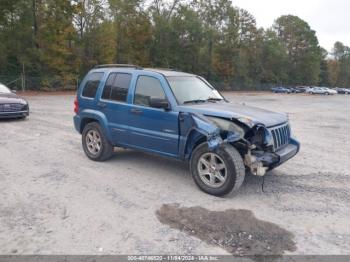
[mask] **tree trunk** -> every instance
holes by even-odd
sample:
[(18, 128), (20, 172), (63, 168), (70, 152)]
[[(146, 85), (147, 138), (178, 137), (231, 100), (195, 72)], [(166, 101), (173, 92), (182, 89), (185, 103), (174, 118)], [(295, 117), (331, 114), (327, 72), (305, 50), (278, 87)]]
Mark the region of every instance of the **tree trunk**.
[(33, 22), (33, 29), (34, 39), (34, 43), (36, 48), (39, 48), (39, 45), (37, 40), (38, 36), (38, 31), (37, 14), (37, 7), (36, 0), (32, 0), (32, 6)]
[(208, 67), (207, 78), (209, 80), (211, 80), (212, 71), (213, 49), (213, 40), (211, 34), (210, 36), (208, 49), (209, 55)]

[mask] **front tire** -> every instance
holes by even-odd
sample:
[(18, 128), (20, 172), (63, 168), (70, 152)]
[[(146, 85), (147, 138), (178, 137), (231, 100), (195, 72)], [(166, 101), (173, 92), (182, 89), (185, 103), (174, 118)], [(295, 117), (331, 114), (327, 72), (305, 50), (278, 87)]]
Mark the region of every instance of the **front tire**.
[(241, 156), (235, 148), (229, 144), (224, 144), (214, 151), (210, 151), (207, 143), (203, 143), (195, 149), (191, 157), (190, 168), (192, 176), (196, 184), (202, 191), (215, 196), (224, 196), (231, 192), (236, 192), (241, 186), (245, 177), (245, 167)]
[(107, 139), (102, 129), (98, 123), (93, 122), (86, 125), (83, 131), (82, 136), (82, 143), (84, 151), (88, 158), (94, 161), (102, 162), (108, 160), (113, 154), (114, 147)]

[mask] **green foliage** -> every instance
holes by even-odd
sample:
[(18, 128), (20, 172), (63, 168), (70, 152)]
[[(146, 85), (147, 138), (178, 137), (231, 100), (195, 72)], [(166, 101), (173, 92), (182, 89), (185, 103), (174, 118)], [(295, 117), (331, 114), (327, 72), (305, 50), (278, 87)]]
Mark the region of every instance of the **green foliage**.
[(271, 30), (267, 30), (264, 37), (262, 51), (262, 66), (261, 83), (277, 83), (282, 85), (284, 83), (288, 83), (288, 55), (284, 46), (279, 40), (275, 32)]
[(325, 62), (327, 63), (328, 79), (331, 86), (345, 87), (350, 88), (350, 47), (346, 46), (340, 42), (335, 42), (332, 54), (335, 59), (329, 59)]
[(233, 6), (231, 0), (77, 0), (1, 0), (0, 6), (0, 80), (6, 83), (20, 76), (24, 66), (29, 88), (73, 88), (77, 80), (96, 64), (113, 63), (130, 63), (146, 66), (172, 68), (205, 76), (220, 89), (240, 89), (274, 85), (313, 85), (350, 86), (350, 48), (339, 42), (335, 43), (332, 58), (320, 47), (315, 33), (306, 22), (298, 17), (290, 15), (277, 18), (273, 26), (266, 30), (257, 27), (255, 19), (248, 11)]
[(343, 87), (350, 87), (350, 47), (346, 46), (339, 42), (336, 42), (334, 46), (333, 53), (334, 57), (335, 57), (337, 69), (336, 76), (336, 80), (335, 84), (338, 86)]
[(310, 26), (304, 21), (296, 16), (288, 15), (279, 17), (274, 23), (273, 27), (279, 39), (286, 49), (287, 51), (289, 61), (288, 66), (288, 75), (290, 75), (289, 83), (294, 84), (317, 85), (319, 81), (321, 57), (321, 50), (319, 46), (315, 31), (311, 30)]

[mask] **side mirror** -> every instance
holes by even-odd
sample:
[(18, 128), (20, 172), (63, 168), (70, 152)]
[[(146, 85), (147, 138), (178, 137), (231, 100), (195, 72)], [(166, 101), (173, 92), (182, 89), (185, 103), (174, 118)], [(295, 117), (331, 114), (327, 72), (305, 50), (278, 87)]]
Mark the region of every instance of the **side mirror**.
[(15, 90), (11, 90), (12, 93), (16, 94), (18, 92)]
[(150, 101), (150, 106), (154, 108), (161, 108), (165, 110), (170, 110), (170, 106), (168, 101), (165, 99), (155, 98), (151, 98)]

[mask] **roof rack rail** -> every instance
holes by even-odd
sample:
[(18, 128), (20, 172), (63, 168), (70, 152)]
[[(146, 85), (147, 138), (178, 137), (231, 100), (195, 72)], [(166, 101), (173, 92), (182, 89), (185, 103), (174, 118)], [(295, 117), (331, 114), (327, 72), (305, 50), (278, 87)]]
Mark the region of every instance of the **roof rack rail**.
[(154, 69), (158, 70), (171, 71), (178, 71), (176, 69), (170, 68), (165, 68), (157, 67), (155, 68), (151, 68)]
[(104, 68), (116, 68), (114, 67), (121, 68), (132, 68), (142, 70), (143, 68), (139, 66), (135, 65), (127, 64), (105, 64), (101, 65), (97, 65), (93, 68), (95, 69)]

